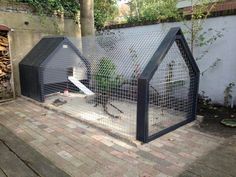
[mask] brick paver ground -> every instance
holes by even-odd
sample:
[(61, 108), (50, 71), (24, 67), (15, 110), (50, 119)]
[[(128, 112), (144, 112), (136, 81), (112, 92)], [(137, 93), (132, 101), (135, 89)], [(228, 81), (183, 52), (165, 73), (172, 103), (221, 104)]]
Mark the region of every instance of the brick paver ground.
[(15, 135), (8, 129), (0, 123), (0, 177), (70, 177), (70, 176), (58, 168), (51, 162), (41, 154), (22, 140)]
[[(1, 105), (0, 108), (0, 123), (7, 127), (15, 134), (50, 160), (58, 167), (72, 176), (80, 177), (156, 177), (177, 176), (187, 171), (189, 166), (199, 159), (205, 156), (222, 145), (225, 139), (200, 132), (195, 130), (192, 123), (182, 127), (145, 145), (137, 145), (137, 147), (124, 143), (124, 142), (112, 137), (101, 131), (83, 124), (63, 115), (58, 114), (20, 98), (13, 102)], [(188, 176), (198, 176), (197, 172), (188, 171)]]

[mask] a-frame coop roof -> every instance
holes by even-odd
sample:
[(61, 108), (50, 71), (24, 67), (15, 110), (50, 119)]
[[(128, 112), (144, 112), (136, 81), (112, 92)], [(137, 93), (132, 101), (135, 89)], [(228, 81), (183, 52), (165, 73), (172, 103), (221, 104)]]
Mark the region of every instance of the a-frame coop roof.
[(36, 67), (41, 65), (44, 61), (48, 59), (50, 55), (54, 54), (59, 48), (62, 44), (66, 42), (80, 57), (81, 55), (76, 47), (65, 37), (45, 37), (39, 41), (33, 48), (23, 59), (20, 63), (22, 65), (34, 66)]

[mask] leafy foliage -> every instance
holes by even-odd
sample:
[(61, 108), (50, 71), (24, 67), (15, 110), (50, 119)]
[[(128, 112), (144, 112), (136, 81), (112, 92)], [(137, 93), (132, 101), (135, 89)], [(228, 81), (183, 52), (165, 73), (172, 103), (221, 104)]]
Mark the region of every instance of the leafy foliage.
[[(215, 33), (211, 37), (207, 39), (205, 36), (211, 32), (211, 34), (214, 30), (210, 27), (207, 32), (203, 32), (203, 26), (206, 20), (211, 14), (212, 11), (215, 7), (221, 0), (197, 0), (193, 2), (191, 2), (191, 7), (192, 9), (190, 13), (183, 14), (182, 19), (184, 22), (184, 24), (187, 29), (186, 33), (189, 33), (191, 37), (189, 39), (191, 47), (192, 53), (195, 46), (200, 46), (200, 47), (208, 45), (210, 45), (219, 38), (223, 37), (222, 33), (219, 31), (215, 31)], [(190, 16), (190, 19), (191, 23), (187, 23), (185, 20), (187, 16)]]
[(40, 14), (52, 15), (56, 15), (55, 14), (59, 16), (63, 14), (66, 16), (70, 17), (74, 17), (76, 16), (80, 6), (79, 5), (76, 0), (15, 0), (18, 2), (28, 3), (34, 7), (36, 12)]
[(100, 28), (104, 27), (105, 23), (110, 20), (113, 20), (118, 13), (118, 9), (116, 0), (107, 0), (103, 1), (99, 0), (94, 0), (94, 9), (95, 27), (98, 29), (102, 29)]
[(112, 91), (113, 92), (123, 84), (124, 82), (121, 76), (119, 76), (116, 72), (116, 65), (108, 58), (104, 58), (106, 57), (102, 58), (99, 64), (97, 73), (95, 74), (96, 86), (96, 87), (99, 92), (100, 93), (96, 95), (95, 100), (95, 106), (98, 106), (100, 103), (104, 109), (104, 112), (113, 118), (120, 118), (119, 116), (115, 115), (111, 112), (108, 111), (108, 105), (109, 105), (116, 109), (118, 112), (123, 113), (123, 111), (118, 108), (111, 103), (110, 104), (110, 99), (112, 95)]
[[(201, 109), (207, 109), (212, 106), (212, 100), (206, 95), (204, 91), (200, 91), (202, 92), (198, 94), (198, 103), (201, 107)], [(199, 107), (198, 108), (199, 110)]]
[(133, 24), (141, 22), (150, 21), (154, 21), (170, 19), (177, 19), (179, 15), (178, 10), (176, 6), (177, 4), (177, 0), (166, 0), (168, 1), (160, 0), (131, 0), (130, 3), (131, 14), (127, 18), (127, 22)]
[[(76, 18), (77, 14), (80, 9), (80, 5), (77, 0), (17, 0), (15, 1), (20, 2), (27, 3), (34, 7), (35, 10), (38, 14), (43, 15), (56, 15), (60, 16), (63, 14), (67, 17), (71, 17)], [(103, 1), (99, 0), (94, 0), (94, 10), (95, 26), (98, 30), (99, 29), (103, 27), (107, 21), (114, 19), (114, 18), (118, 13), (118, 9), (117, 5), (116, 0), (107, 0)]]
[(102, 93), (107, 94), (109, 91), (114, 89), (120, 85), (122, 81), (121, 77), (116, 73), (116, 67), (114, 63), (108, 58), (104, 58), (106, 57), (102, 58), (99, 64), (97, 73), (95, 74), (95, 78), (97, 86), (97, 89)]
[(229, 106), (231, 103), (233, 96), (232, 97), (233, 91), (234, 86), (235, 88), (235, 84), (236, 83), (232, 82), (231, 83), (230, 82), (224, 91), (224, 104), (225, 106)]
[[(182, 19), (187, 30), (184, 32), (190, 37), (186, 37), (189, 42), (191, 49), (191, 50), (194, 54), (194, 51), (195, 47), (199, 47), (203, 51), (198, 55), (200, 56), (195, 56), (196, 60), (199, 61), (203, 59), (209, 51), (211, 46), (219, 39), (223, 37), (224, 35), (223, 36), (224, 27), (220, 30), (216, 30), (212, 28), (210, 28), (206, 30), (203, 28), (207, 18), (211, 15), (211, 13), (219, 2), (223, 1), (221, 0), (195, 0), (197, 1), (192, 1), (191, 5), (192, 11), (185, 14), (184, 13)], [(216, 58), (216, 60), (204, 70), (200, 73), (203, 75), (209, 70), (214, 68), (219, 64), (221, 60), (220, 58)], [(186, 16), (190, 16), (190, 22), (186, 21)]]
[(159, 20), (170, 18), (177, 18), (178, 12), (176, 7), (177, 3), (177, 0), (161, 1), (160, 0), (153, 3), (149, 1), (145, 1), (144, 6), (144, 8), (142, 12), (142, 16), (146, 17), (147, 20), (152, 20), (161, 19)]

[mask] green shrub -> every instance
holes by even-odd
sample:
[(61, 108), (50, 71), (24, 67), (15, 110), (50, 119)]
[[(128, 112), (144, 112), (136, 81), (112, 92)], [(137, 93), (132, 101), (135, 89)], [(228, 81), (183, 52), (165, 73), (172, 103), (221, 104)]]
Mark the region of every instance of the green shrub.
[(116, 71), (116, 67), (114, 63), (108, 58), (104, 58), (106, 57), (102, 58), (98, 66), (98, 69), (95, 75), (96, 85), (97, 89), (102, 93), (106, 94), (112, 90), (117, 88), (122, 82), (122, 78), (118, 75)]
[(94, 0), (94, 15), (95, 25), (96, 29), (100, 29), (104, 27), (106, 22), (110, 20), (113, 20), (118, 14), (118, 9), (116, 0), (108, 0), (104, 1), (98, 0)]
[(173, 19), (177, 20), (179, 18), (179, 14), (180, 15), (176, 6), (177, 4), (177, 0), (166, 0), (168, 1), (160, 0), (146, 0), (144, 1), (140, 1), (139, 3), (135, 3), (135, 1), (131, 2), (131, 6), (133, 10), (133, 13), (131, 10), (131, 15), (127, 17), (127, 22), (131, 24), (135, 24), (143, 22), (150, 22), (162, 20)]

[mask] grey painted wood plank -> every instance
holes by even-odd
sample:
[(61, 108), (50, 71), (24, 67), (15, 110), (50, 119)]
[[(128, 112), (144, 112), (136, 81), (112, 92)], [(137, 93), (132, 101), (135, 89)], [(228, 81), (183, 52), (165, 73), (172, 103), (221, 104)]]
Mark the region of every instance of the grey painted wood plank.
[[(0, 124), (0, 139), (4, 141), (9, 147), (11, 149), (23, 160), (26, 162), (28, 166), (41, 176), (48, 177), (70, 177), (69, 175), (57, 167), (50, 161), (41, 154), (34, 149), (19, 138), (10, 131), (7, 128)], [(29, 177), (31, 176), (26, 176)]]
[(14, 177), (18, 176), (23, 177), (37, 177), (37, 175), (33, 173), (31, 169), (29, 168), (19, 159), (17, 157), (13, 152), (9, 151), (9, 150), (1, 141), (0, 144), (0, 166), (3, 171), (7, 174), (7, 177)]

